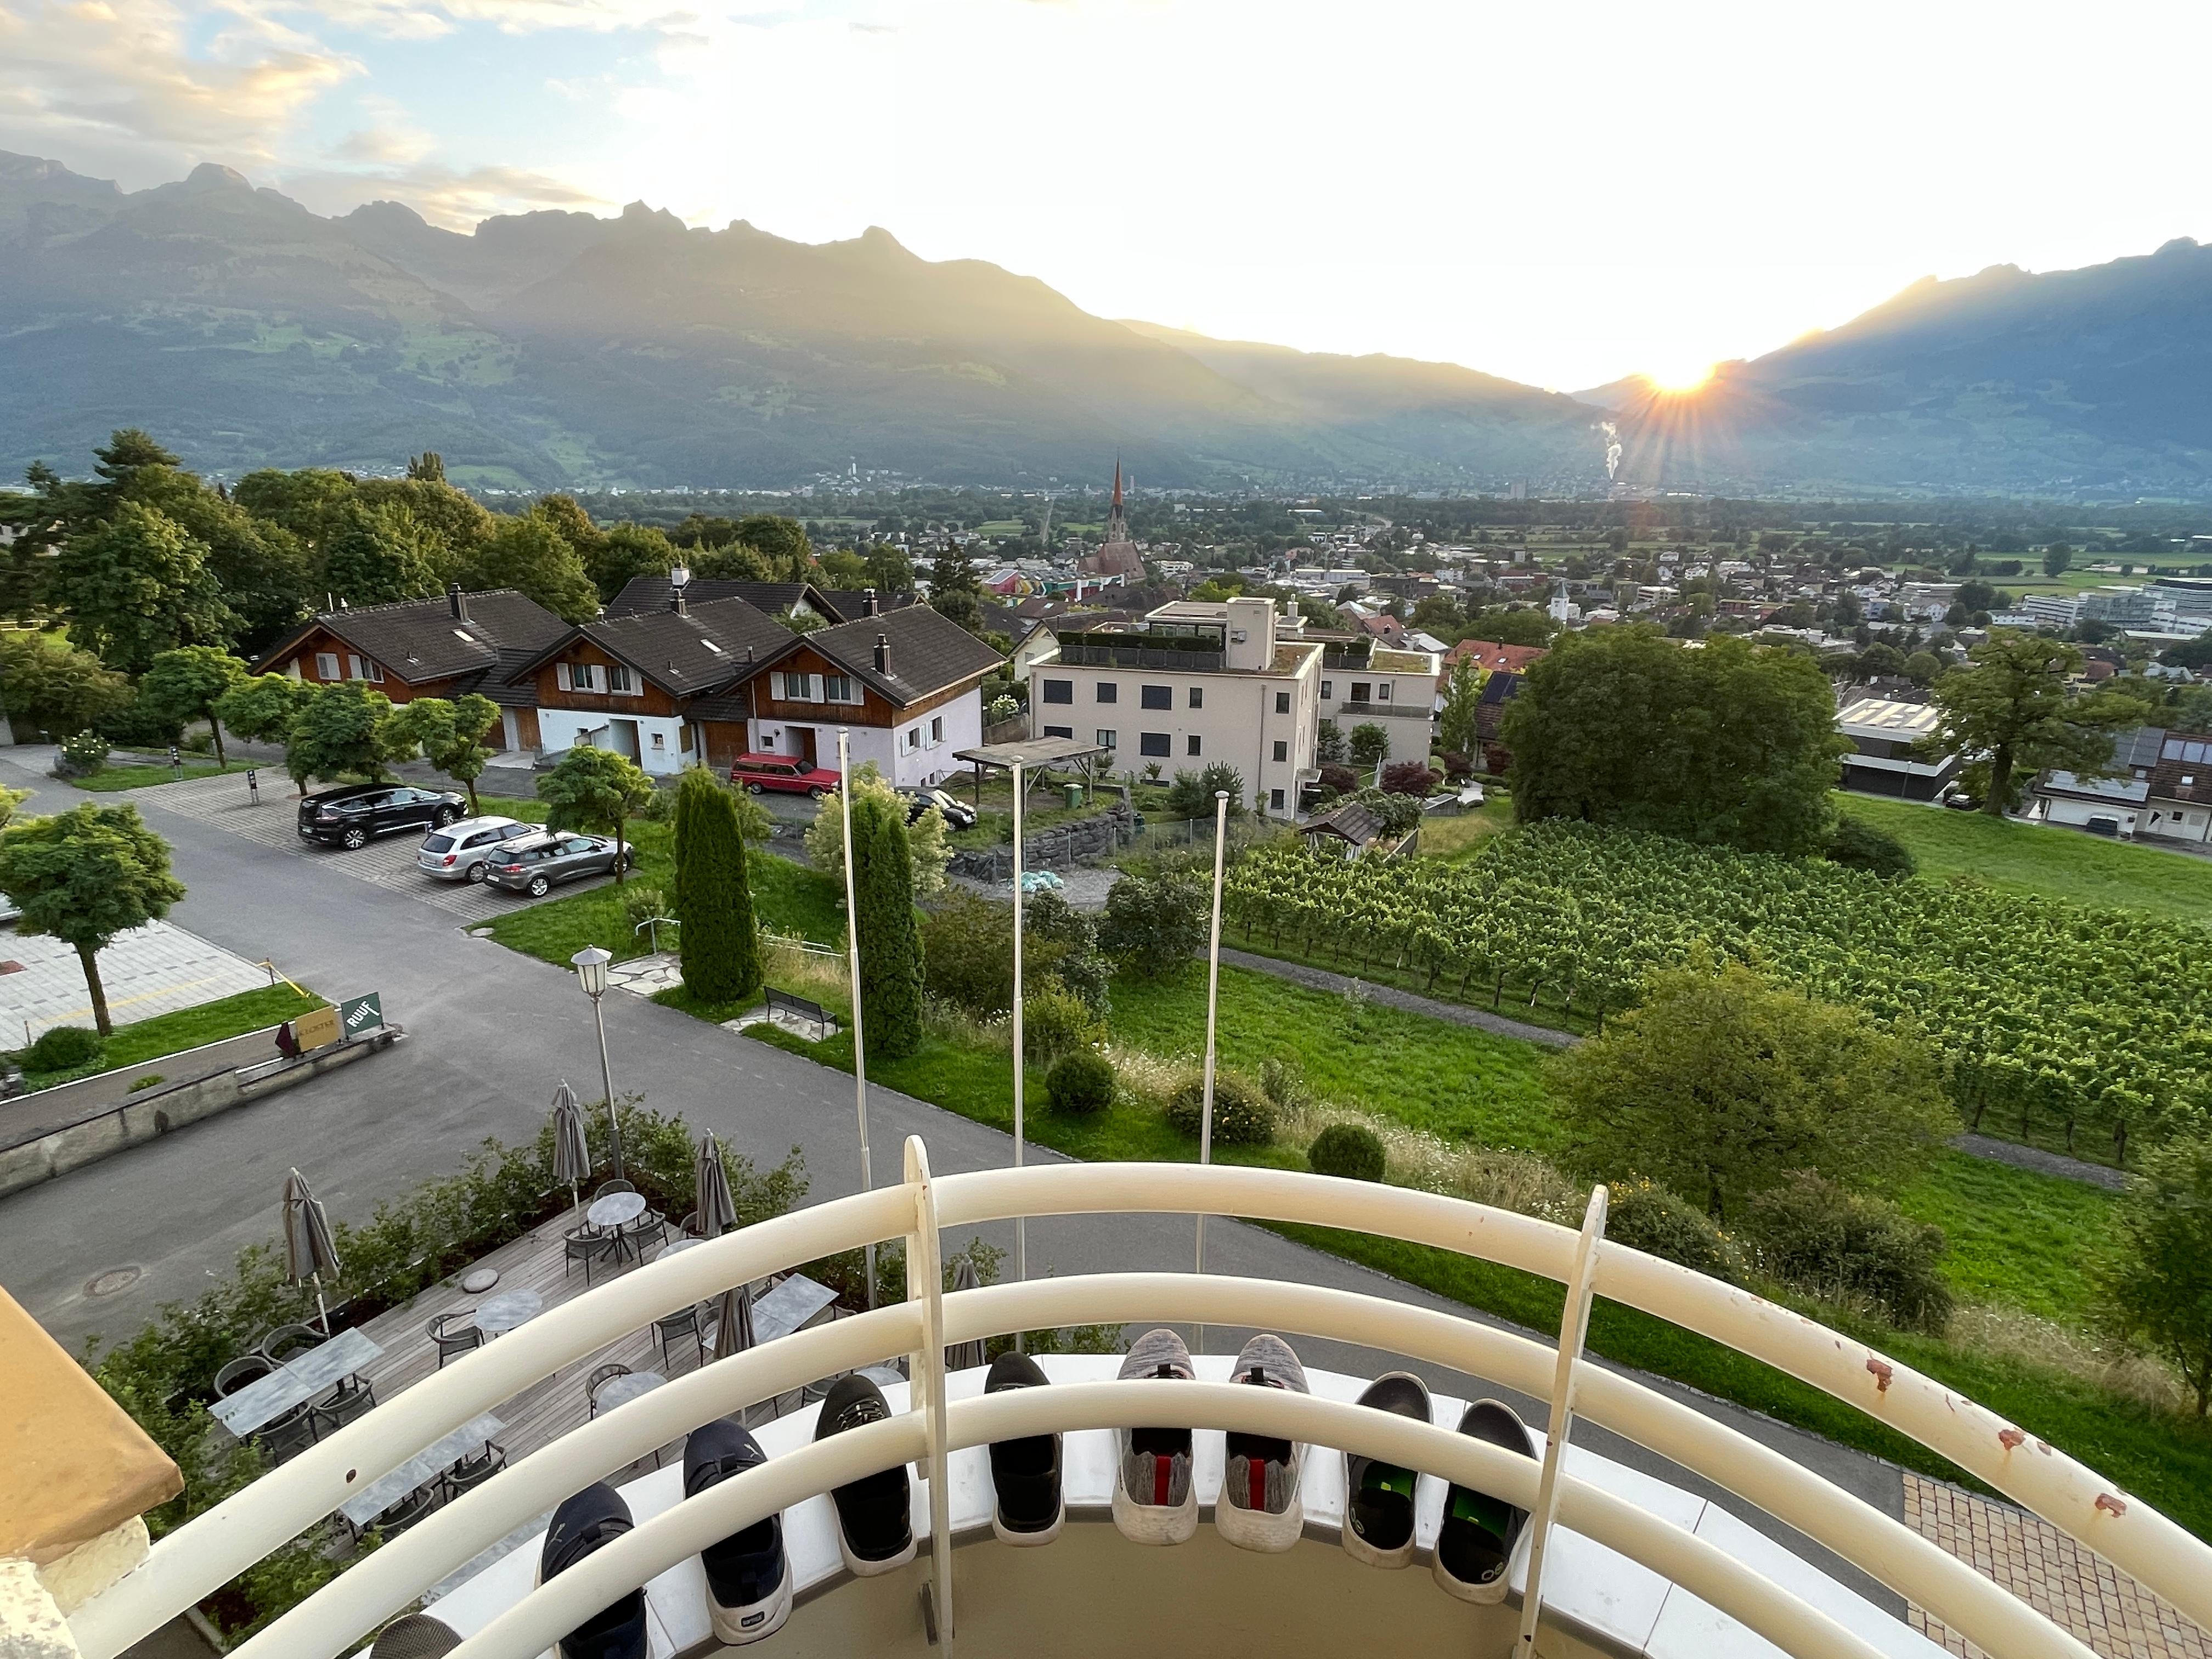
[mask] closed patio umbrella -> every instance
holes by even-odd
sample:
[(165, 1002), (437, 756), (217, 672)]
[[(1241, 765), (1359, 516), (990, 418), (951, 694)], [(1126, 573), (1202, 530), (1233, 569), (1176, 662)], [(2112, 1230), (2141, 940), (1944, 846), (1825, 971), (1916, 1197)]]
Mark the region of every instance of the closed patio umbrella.
[(326, 1270), (335, 1276), (342, 1270), (325, 1211), (298, 1170), (290, 1170), (283, 1200), (283, 1228), (289, 1281), (295, 1285), (311, 1280), (314, 1287), (325, 1336), (331, 1334), (319, 1276)]
[(577, 1190), (580, 1183), (590, 1177), (592, 1168), (583, 1117), (580, 1105), (569, 1085), (563, 1079), (556, 1092), (552, 1106), (552, 1123), (554, 1134), (553, 1175), (556, 1182), (571, 1187), (572, 1206), (580, 1201)]
[(716, 1238), (738, 1224), (734, 1204), (718, 1140), (710, 1130), (701, 1140), (695, 1165), (696, 1212), (700, 1237)]
[[(981, 1366), (985, 1362), (984, 1344), (980, 1338), (948, 1346), (945, 1355), (947, 1370), (956, 1370)], [(955, 1293), (979, 1288), (979, 1282), (972, 1261), (963, 1255), (956, 1267), (952, 1289)]]
[(740, 1285), (722, 1291), (715, 1304), (716, 1331), (712, 1358), (720, 1361), (755, 1346), (750, 1285)]

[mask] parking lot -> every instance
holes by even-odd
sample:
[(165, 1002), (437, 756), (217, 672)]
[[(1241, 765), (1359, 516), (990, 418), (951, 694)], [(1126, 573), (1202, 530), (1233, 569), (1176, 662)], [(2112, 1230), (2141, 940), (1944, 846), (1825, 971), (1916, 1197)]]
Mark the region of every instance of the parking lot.
[[(309, 860), (337, 874), (395, 891), (456, 916), (468, 925), (489, 921), (517, 908), (544, 902), (494, 886), (437, 881), (421, 873), (414, 861), (423, 836), (419, 830), (403, 830), (376, 840), (360, 850), (349, 852), (301, 840), (297, 831), (297, 799), (282, 773), (264, 772), (258, 805), (250, 798), (242, 775), (221, 775), (132, 792), (133, 796), (161, 809), (190, 817), (294, 857)], [(605, 884), (611, 878), (599, 876), (557, 886), (549, 897), (558, 897)]]

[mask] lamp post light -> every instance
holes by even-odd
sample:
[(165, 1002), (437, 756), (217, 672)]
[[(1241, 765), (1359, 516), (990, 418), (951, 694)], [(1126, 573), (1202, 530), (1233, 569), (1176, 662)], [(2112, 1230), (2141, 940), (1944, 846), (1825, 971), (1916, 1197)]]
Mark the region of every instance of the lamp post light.
[[(872, 1190), (862, 1012), (860, 956), (857, 936), (856, 854), (852, 839), (849, 728), (838, 728), (840, 775), (839, 797), (844, 851), (844, 874), (848, 923), (848, 956), (852, 1000), (856, 1102), (863, 1192)], [(866, 1308), (873, 1311), (877, 1299), (876, 1255), (873, 1243), (866, 1248)]]
[[(1206, 1021), (1203, 1068), (1203, 1089), (1200, 1160), (1201, 1166), (1211, 1163), (1216, 1068), (1218, 995), (1226, 814), (1230, 797), (1225, 790), (1215, 792), (1217, 814), (1208, 966)], [(1206, 1217), (1202, 1212), (1196, 1218), (1194, 1272), (1204, 1274)], [(1200, 1349), (1203, 1347), (1204, 1325), (1196, 1327)]]
[[(1017, 1170), (1024, 1165), (1024, 807), (1026, 783), (1024, 763), (1017, 759), (1011, 767), (1013, 794), (1012, 1000), (1011, 1027), (1012, 1057), (1013, 1164)], [(1015, 1281), (1026, 1282), (1026, 1218), (1018, 1214), (1015, 1218)], [(1023, 1333), (1015, 1333), (1016, 1352), (1024, 1349)]]
[(601, 1000), (609, 986), (609, 967), (613, 958), (609, 951), (596, 946), (588, 946), (571, 957), (580, 987), (592, 1001), (601, 1057), (603, 1081), (610, 1121), (611, 1154), (615, 1176), (620, 1179), (624, 1174), (621, 1136), (614, 1095)]

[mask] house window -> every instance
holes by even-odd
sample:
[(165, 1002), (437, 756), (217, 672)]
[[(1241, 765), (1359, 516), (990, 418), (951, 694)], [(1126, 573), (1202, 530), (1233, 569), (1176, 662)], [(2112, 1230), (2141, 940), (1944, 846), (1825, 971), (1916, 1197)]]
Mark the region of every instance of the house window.
[(1188, 689), (1188, 708), (1198, 708), (1203, 707), (1203, 690), (1196, 685)]
[(349, 677), (356, 680), (366, 679), (366, 672), (362, 659), (357, 653), (348, 653), (347, 659)]
[(318, 653), (315, 657), (316, 672), (319, 680), (333, 683), (340, 678), (340, 665), (337, 655), (332, 653)]
[(1187, 738), (1187, 755), (1192, 757), (1199, 756), (1201, 751), (1201, 738), (1197, 734), (1189, 734)]
[(634, 670), (621, 665), (611, 665), (606, 670), (610, 691), (619, 694), (641, 695), (641, 690)]
[(586, 693), (596, 692), (605, 689), (601, 672), (597, 665), (585, 663), (568, 664), (556, 664), (556, 684), (560, 689)]
[(902, 755), (912, 754), (920, 748), (921, 727), (916, 726), (901, 733), (898, 739), (898, 752)]
[(1145, 685), (1140, 688), (1140, 700), (1142, 708), (1148, 709), (1168, 709), (1173, 707), (1172, 687), (1162, 685)]
[(1275, 695), (1275, 712), (1279, 714), (1288, 714), (1291, 711), (1291, 694), (1286, 691), (1278, 691)]
[(1047, 703), (1067, 704), (1073, 702), (1073, 682), (1064, 680), (1046, 679), (1042, 683), (1042, 701)]
[(771, 696), (780, 700), (798, 702), (817, 702), (823, 701), (823, 677), (813, 674), (791, 673), (771, 673)]
[(679, 748), (683, 752), (689, 753), (692, 751), (694, 747), (694, 736), (691, 726), (687, 722), (679, 730)]
[(1143, 756), (1165, 757), (1171, 755), (1171, 735), (1164, 732), (1146, 732), (1140, 734), (1140, 752)]
[(930, 724), (927, 741), (929, 746), (935, 747), (944, 741), (944, 717), (933, 717)]
[(1334, 697), (1333, 682), (1328, 679), (1322, 679), (1320, 684), (1320, 696), (1325, 701)]
[(1353, 682), (1350, 690), (1350, 701), (1356, 702), (1364, 702), (1370, 700), (1370, 686), (1369, 683), (1362, 682)]
[(1376, 701), (1389, 701), (1391, 697), (1392, 687), (1389, 682), (1378, 683)]
[(1273, 745), (1273, 759), (1276, 763), (1286, 763), (1288, 759), (1288, 745), (1286, 740), (1276, 740)]
[(1102, 728), (1095, 732), (1095, 741), (1098, 746), (1110, 751), (1117, 748), (1117, 731)]
[(1048, 726), (1043, 728), (1043, 735), (1048, 738), (1073, 738), (1073, 728), (1062, 726)]
[(661, 732), (656, 732), (652, 734), (651, 746), (655, 751), (665, 750), (665, 735)]
[(1115, 703), (1118, 700), (1118, 685), (1115, 683), (1103, 681), (1097, 683), (1095, 689), (1096, 701), (1100, 703)]
[(1279, 788), (1270, 791), (1269, 805), (1271, 811), (1280, 812), (1285, 807), (1285, 792)]
[(863, 699), (855, 689), (854, 681), (850, 676), (840, 674), (823, 676), (823, 685), (825, 701), (841, 703), (860, 703)]

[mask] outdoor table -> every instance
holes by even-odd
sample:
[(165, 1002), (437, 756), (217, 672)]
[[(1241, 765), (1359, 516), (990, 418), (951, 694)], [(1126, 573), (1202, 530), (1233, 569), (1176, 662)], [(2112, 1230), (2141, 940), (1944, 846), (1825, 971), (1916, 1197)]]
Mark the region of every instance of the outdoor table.
[(456, 1429), (367, 1486), (340, 1507), (340, 1512), (358, 1533), (371, 1525), (377, 1516), (416, 1489), (462, 1460), (480, 1452), (505, 1426), (496, 1416), (484, 1413)]
[(752, 1315), (756, 1346), (784, 1336), (811, 1325), (836, 1303), (836, 1292), (802, 1274), (793, 1273), (753, 1303)]
[(702, 1238), (685, 1236), (673, 1239), (662, 1248), (661, 1258), (701, 1246), (711, 1241)]
[(213, 1402), (210, 1411), (240, 1440), (368, 1366), (383, 1354), (381, 1347), (359, 1330), (350, 1328), (303, 1353), (236, 1393)]
[(608, 1194), (594, 1200), (586, 1211), (586, 1219), (596, 1228), (617, 1230), (640, 1217), (647, 1206), (644, 1194), (635, 1192)]
[(597, 1409), (611, 1411), (665, 1385), (666, 1377), (651, 1370), (629, 1372), (611, 1379), (599, 1389), (593, 1401)]
[(506, 1334), (538, 1315), (543, 1310), (543, 1299), (538, 1292), (525, 1289), (507, 1291), (486, 1300), (477, 1310), (474, 1323), (489, 1338)]

